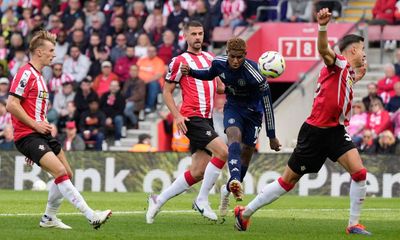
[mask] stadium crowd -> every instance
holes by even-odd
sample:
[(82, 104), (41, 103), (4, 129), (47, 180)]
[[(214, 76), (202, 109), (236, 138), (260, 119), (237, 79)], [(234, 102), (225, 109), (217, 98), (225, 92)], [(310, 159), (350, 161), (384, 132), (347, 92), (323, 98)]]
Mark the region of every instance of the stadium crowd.
[[(28, 61), (28, 42), (36, 30), (45, 29), (57, 35), (56, 58), (51, 67), (44, 68), (43, 75), (47, 83), (51, 103), (49, 107), (48, 120), (53, 125), (54, 131), (66, 150), (82, 150), (88, 147), (97, 150), (101, 150), (105, 138), (111, 137), (117, 147), (120, 143), (123, 127), (138, 128), (139, 113), (151, 114), (156, 111), (157, 99), (162, 87), (169, 62), (186, 48), (182, 30), (183, 23), (192, 20), (199, 20), (205, 28), (204, 48), (212, 47), (212, 32), (215, 27), (222, 26), (234, 28), (258, 21), (276, 20), (276, 13), (268, 11), (257, 17), (257, 8), (261, 6), (277, 6), (279, 1), (208, 0), (91, 0), (87, 1), (71, 0), (52, 1), (30, 0), (2, 0), (0, 12), (1, 24), (0, 39), (0, 149), (13, 149), (11, 119), (5, 108), (10, 82), (18, 69)], [(397, 112), (400, 105), (400, 50), (397, 54), (398, 63), (385, 68), (385, 78), (369, 86), (369, 95), (363, 100), (363, 104), (354, 104), (356, 112), (349, 128), (349, 133), (360, 147), (361, 151), (369, 153), (391, 153), (398, 152), (400, 135), (400, 116)], [(337, 1), (306, 1), (288, 0), (282, 7), (281, 21), (294, 22), (302, 22), (313, 21), (313, 13), (323, 7), (329, 7), (336, 18), (340, 16), (342, 5)], [(169, 132), (174, 134), (170, 116), (160, 114), (162, 118), (167, 119)], [(378, 19), (384, 10), (374, 7), (374, 17)], [(370, 140), (366, 140), (370, 134)]]

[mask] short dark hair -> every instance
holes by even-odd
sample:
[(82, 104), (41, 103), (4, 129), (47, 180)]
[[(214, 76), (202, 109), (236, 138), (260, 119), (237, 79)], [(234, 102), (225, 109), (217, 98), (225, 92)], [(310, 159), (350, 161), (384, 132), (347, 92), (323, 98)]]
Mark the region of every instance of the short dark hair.
[(364, 38), (358, 35), (353, 34), (349, 34), (349, 35), (344, 36), (340, 41), (338, 45), (339, 47), (340, 52), (342, 52), (350, 45), (354, 43), (364, 42)]
[(227, 50), (246, 51), (246, 43), (243, 39), (239, 38), (232, 38), (228, 40), (227, 45)]
[(203, 27), (202, 23), (201, 23), (198, 21), (190, 21), (184, 24), (184, 31), (189, 31), (187, 30), (191, 27)]

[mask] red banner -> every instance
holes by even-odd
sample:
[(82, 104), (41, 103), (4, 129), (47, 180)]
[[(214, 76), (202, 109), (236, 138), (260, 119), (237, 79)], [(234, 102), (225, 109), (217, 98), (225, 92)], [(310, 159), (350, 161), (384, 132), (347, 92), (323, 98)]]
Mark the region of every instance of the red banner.
[[(247, 57), (253, 60), (257, 61), (260, 55), (266, 51), (278, 51), (284, 56), (286, 63), (286, 70), (279, 78), (272, 80), (279, 82), (294, 82), (298, 80), (301, 73), (307, 72), (314, 63), (320, 58), (317, 49), (317, 39), (318, 27), (317, 23), (259, 23), (260, 29), (251, 36), (247, 42), (248, 46), (248, 53)], [(353, 24), (349, 23), (333, 23), (328, 25), (328, 39), (332, 47), (342, 36), (343, 36), (349, 31)]]

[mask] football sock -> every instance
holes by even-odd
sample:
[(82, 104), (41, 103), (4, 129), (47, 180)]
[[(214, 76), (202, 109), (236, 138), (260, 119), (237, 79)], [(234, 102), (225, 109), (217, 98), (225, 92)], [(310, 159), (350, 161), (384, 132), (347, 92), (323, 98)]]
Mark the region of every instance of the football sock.
[(241, 176), (240, 178), (241, 171), (241, 160), (240, 158), (241, 154), (241, 150), (240, 143), (236, 142), (235, 142), (231, 144), (230, 145), (228, 149), (228, 164), (230, 175), (230, 180), (229, 182), (234, 179), (239, 180), (240, 182)]
[(213, 187), (221, 172), (221, 170), (224, 166), (225, 162), (218, 158), (214, 157), (213, 157), (207, 165), (207, 166), (205, 170), (203, 181), (197, 198), (197, 201), (202, 202), (207, 201), (208, 203), (208, 196), (211, 189)]
[(352, 179), (350, 186), (350, 211), (349, 226), (352, 226), (358, 224), (361, 212), (362, 205), (364, 201), (366, 194), (366, 180), (357, 182), (353, 180)]
[(244, 177), (245, 178), (248, 168), (248, 166), (242, 165), (241, 166), (241, 177), (240, 181), (243, 182)]
[(266, 205), (271, 203), (277, 199), (284, 194), (291, 190), (294, 186), (294, 184), (290, 184), (286, 183), (280, 178), (276, 180), (269, 184), (265, 186), (261, 192), (247, 205), (244, 212), (243, 213), (244, 218), (248, 218), (255, 212), (260, 208)]
[(187, 170), (187, 171), (176, 178), (176, 180), (165, 190), (157, 197), (157, 203), (158, 207), (160, 207), (164, 205), (168, 200), (180, 194), (188, 189), (189, 187), (198, 182), (191, 174), (189, 170)]
[(47, 207), (46, 205), (45, 215), (51, 218), (53, 218), (55, 217), (63, 199), (63, 196), (58, 187), (53, 181), (51, 184), (49, 191), (48, 198)]
[(58, 186), (59, 190), (65, 198), (69, 200), (79, 211), (85, 215), (87, 219), (92, 219), (93, 217), (93, 210), (89, 207), (84, 199), (77, 189), (75, 188), (70, 180), (68, 175), (64, 175), (59, 177), (55, 179), (55, 183)]

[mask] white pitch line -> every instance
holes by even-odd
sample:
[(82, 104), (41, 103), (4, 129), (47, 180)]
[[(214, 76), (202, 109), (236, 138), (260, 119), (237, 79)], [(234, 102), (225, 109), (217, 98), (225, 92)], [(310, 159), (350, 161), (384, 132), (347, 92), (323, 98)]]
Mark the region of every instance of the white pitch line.
[[(325, 212), (348, 211), (350, 209), (334, 209), (330, 208), (316, 209), (311, 209), (308, 208), (304, 209), (262, 209), (257, 212), (318, 212), (316, 211)], [(5, 217), (26, 216), (40, 216), (44, 213), (0, 213), (0, 217)], [(163, 210), (162, 213), (173, 214), (198, 214), (193, 210)], [(146, 213), (146, 211), (113, 211), (113, 215), (137, 215)], [(371, 212), (379, 211), (386, 212), (391, 211), (395, 211), (399, 212), (400, 209), (384, 208), (367, 208), (362, 210), (363, 212), (368, 211), (373, 211)], [(69, 216), (82, 215), (78, 212), (71, 212), (69, 213), (58, 213), (57, 216)]]

